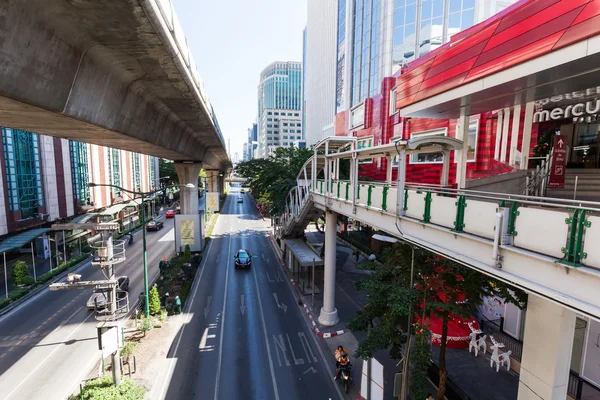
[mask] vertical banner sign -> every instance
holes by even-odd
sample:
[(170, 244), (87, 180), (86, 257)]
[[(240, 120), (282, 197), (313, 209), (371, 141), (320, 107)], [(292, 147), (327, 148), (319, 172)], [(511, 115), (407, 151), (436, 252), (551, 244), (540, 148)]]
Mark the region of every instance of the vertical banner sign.
[(180, 231), (181, 245), (183, 246), (188, 245), (192, 246), (195, 242), (194, 221), (192, 220), (180, 220)]
[(566, 148), (565, 137), (560, 135), (554, 136), (552, 156), (550, 176), (548, 186), (550, 188), (564, 188), (565, 177), (566, 161)]

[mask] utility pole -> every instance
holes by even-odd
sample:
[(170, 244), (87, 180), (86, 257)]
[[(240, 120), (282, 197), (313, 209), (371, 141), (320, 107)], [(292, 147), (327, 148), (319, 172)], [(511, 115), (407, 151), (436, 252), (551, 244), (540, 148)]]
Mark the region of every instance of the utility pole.
[[(100, 241), (90, 244), (94, 250), (92, 261), (92, 265), (99, 267), (106, 279), (94, 281), (80, 281), (81, 275), (69, 273), (66, 282), (54, 283), (49, 286), (50, 290), (69, 290), (93, 288), (101, 290), (107, 297), (102, 310), (96, 298), (96, 319), (102, 322), (97, 326), (99, 349), (103, 351), (103, 360), (108, 347), (111, 354), (113, 382), (117, 387), (121, 381), (121, 369), (119, 351), (120, 343), (120, 323), (118, 317), (129, 312), (128, 292), (122, 291), (123, 297), (119, 300), (120, 289), (116, 278), (115, 265), (125, 260), (125, 253), (124, 240), (120, 240), (113, 243), (112, 232), (119, 229), (119, 223), (97, 224), (63, 224), (51, 226), (55, 230), (62, 230), (89, 229), (100, 232)], [(110, 331), (113, 335), (103, 335)]]

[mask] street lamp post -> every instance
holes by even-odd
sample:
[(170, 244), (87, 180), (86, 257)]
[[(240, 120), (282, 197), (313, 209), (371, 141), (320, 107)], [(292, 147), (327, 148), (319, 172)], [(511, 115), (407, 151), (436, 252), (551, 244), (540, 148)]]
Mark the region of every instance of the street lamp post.
[[(146, 237), (146, 231), (145, 226), (142, 227), (143, 247), (143, 265), (144, 285), (145, 307), (145, 316), (149, 318), (149, 306), (148, 271), (147, 260)], [(149, 196), (163, 189), (159, 189), (149, 192), (137, 192), (133, 191), (120, 187), (116, 185), (108, 184), (98, 184), (90, 182), (87, 187), (113, 187), (133, 195), (141, 195), (142, 220), (142, 224), (145, 224), (145, 215), (144, 200), (145, 196)], [(184, 185), (177, 185), (184, 187), (192, 188), (195, 186), (192, 183)]]

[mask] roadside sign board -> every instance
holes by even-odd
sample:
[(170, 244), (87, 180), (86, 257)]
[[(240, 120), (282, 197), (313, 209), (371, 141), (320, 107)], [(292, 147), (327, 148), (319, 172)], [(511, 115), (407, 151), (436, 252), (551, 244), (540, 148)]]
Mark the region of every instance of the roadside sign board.
[(566, 146), (565, 137), (561, 135), (554, 136), (551, 166), (548, 188), (564, 188), (566, 163)]
[[(373, 358), (363, 361), (360, 395), (362, 400), (369, 398), (372, 400), (383, 400), (384, 394), (383, 365)], [(368, 364), (369, 360), (371, 363), (371, 374), (370, 378), (371, 382), (370, 389), (370, 397), (367, 396)]]

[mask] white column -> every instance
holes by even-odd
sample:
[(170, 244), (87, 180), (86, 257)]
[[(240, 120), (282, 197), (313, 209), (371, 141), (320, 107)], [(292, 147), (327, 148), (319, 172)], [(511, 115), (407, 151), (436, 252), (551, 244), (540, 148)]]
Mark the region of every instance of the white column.
[(335, 286), (336, 264), (336, 243), (337, 213), (326, 211), (325, 230), (325, 248), (324, 281), (323, 305), (318, 320), (321, 325), (328, 326), (332, 326), (338, 323), (339, 319), (337, 310), (335, 307)]
[(504, 109), (503, 127), (502, 131), (501, 154), (500, 161), (504, 163), (507, 161), (507, 153), (508, 135), (509, 129), (510, 111), (509, 107)]
[(502, 138), (503, 122), (503, 110), (499, 110), (497, 114), (498, 116), (496, 130), (495, 147), (494, 158), (495, 160), (499, 160), (500, 154), (500, 146)]
[(524, 170), (528, 168), (528, 162), (531, 143), (531, 135), (533, 122), (534, 106), (534, 102), (530, 102), (526, 104), (524, 120), (523, 135), (521, 153), (522, 153), (521, 160), (520, 169)]
[(520, 103), (514, 106), (512, 126), (511, 137), (510, 149), (509, 156), (509, 165), (514, 166), (515, 162), (519, 132), (520, 116), (521, 112), (521, 108)]
[(181, 214), (184, 215), (198, 214), (198, 186), (197, 188), (198, 178), (201, 167), (201, 163), (173, 163), (175, 168), (181, 185), (193, 184), (193, 188), (180, 187), (180, 200)]
[(392, 171), (393, 171), (392, 167), (393, 157), (389, 156), (386, 156), (387, 165), (386, 174), (386, 182), (387, 184), (391, 184), (392, 180)]
[(532, 294), (529, 294), (525, 325), (524, 344), (521, 365), (518, 400), (562, 400), (566, 398), (576, 317), (574, 312), (564, 307)]
[(445, 187), (446, 186), (448, 186), (449, 180), (450, 153), (449, 150), (444, 150), (443, 153), (443, 163), (441, 177), (441, 185)]
[(455, 158), (457, 162), (457, 169), (456, 180), (458, 189), (464, 189), (466, 184), (466, 171), (467, 167), (468, 145), (469, 123), (469, 111), (468, 107), (463, 107), (461, 110), (461, 114), (458, 121), (457, 139), (462, 140), (463, 149), (459, 151), (455, 151)]
[(405, 198), (404, 196), (406, 181), (406, 148), (402, 147), (399, 151), (399, 160), (397, 180), (397, 197), (396, 208), (397, 210), (396, 215), (404, 215), (404, 210), (405, 206), (404, 202)]

